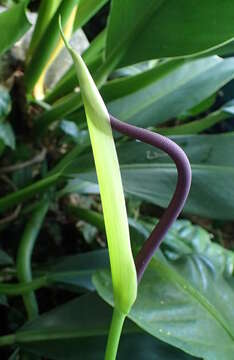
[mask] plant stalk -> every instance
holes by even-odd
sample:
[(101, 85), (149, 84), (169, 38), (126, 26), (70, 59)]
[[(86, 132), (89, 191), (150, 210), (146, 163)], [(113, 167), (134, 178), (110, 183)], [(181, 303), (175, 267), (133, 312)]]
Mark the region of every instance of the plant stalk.
[(121, 312), (116, 308), (114, 308), (111, 324), (110, 330), (109, 332), (106, 350), (105, 356), (105, 360), (115, 360), (117, 355), (118, 348), (121, 334), (124, 322), (126, 315)]
[(0, 338), (0, 347), (6, 346), (10, 346), (14, 344), (15, 344), (16, 340), (16, 338), (14, 334), (10, 335), (2, 336)]
[(29, 292), (31, 292), (40, 288), (48, 285), (47, 278), (46, 276), (42, 276), (42, 277), (36, 279), (31, 281), (32, 282), (13, 284), (9, 284), (1, 283), (0, 286), (0, 294), (3, 294), (9, 296), (16, 296), (25, 294)]
[[(20, 244), (18, 251), (17, 258), (17, 272), (19, 281), (23, 283), (31, 282), (32, 278), (31, 261), (33, 249), (44, 219), (49, 207), (49, 202), (47, 199), (40, 202), (36, 208), (31, 218), (27, 224), (24, 231)], [(33, 291), (31, 291), (23, 295), (23, 300), (28, 316), (29, 321), (34, 318), (38, 315), (38, 307), (35, 295)]]

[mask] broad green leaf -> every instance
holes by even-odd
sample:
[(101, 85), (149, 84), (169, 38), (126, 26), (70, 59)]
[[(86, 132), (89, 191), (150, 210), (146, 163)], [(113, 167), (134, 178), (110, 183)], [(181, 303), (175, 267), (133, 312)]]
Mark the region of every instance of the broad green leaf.
[[(222, 166), (229, 168), (234, 167), (234, 159), (232, 155), (232, 147), (234, 139), (234, 132), (229, 132), (231, 133), (209, 135), (205, 134), (201, 135), (194, 135), (174, 136), (170, 138), (183, 148), (190, 160), (192, 164), (197, 165), (202, 164), (208, 167), (210, 165), (219, 167)], [(121, 164), (125, 165), (133, 163), (138, 159), (140, 164), (145, 163), (151, 165), (158, 164), (172, 163), (172, 160), (163, 152), (146, 144), (135, 142), (137, 141), (129, 141), (128, 143), (118, 146), (118, 154)], [(125, 152), (128, 147), (129, 151)]]
[(234, 78), (234, 58), (224, 59), (214, 56), (197, 60), (187, 61), (175, 61), (163, 64), (134, 77), (121, 80), (108, 84), (103, 87), (102, 93), (107, 105), (109, 112), (120, 119), (143, 127), (151, 126), (162, 123), (177, 116), (195, 106), (205, 99), (213, 94), (221, 87)]
[(116, 306), (118, 310), (125, 314), (128, 312), (135, 300), (137, 291), (137, 284), (136, 271), (131, 249), (127, 216), (124, 196), (119, 166), (108, 113), (104, 103), (88, 70), (85, 64), (80, 56), (74, 52), (66, 42), (66, 45), (73, 59), (76, 69), (86, 113), (87, 120), (99, 184), (106, 229), (112, 275)]
[[(177, 220), (166, 235), (161, 247), (163, 253), (168, 259), (173, 261), (178, 260), (184, 256), (192, 256), (198, 254), (202, 254), (211, 261), (215, 269), (216, 273), (224, 276), (228, 278), (234, 274), (234, 252), (224, 248), (220, 245), (211, 240), (212, 236), (206, 230), (201, 227), (196, 225), (192, 225), (190, 221), (184, 220)], [(151, 232), (155, 224), (155, 219), (146, 219), (148, 220), (143, 222), (143, 226), (146, 226)]]
[[(234, 133), (219, 135), (181, 136), (172, 137), (185, 151), (192, 165), (193, 179), (190, 193), (183, 212), (199, 215), (205, 217), (217, 219), (232, 219), (234, 215), (234, 193), (232, 183), (234, 174), (233, 161), (233, 149)], [(150, 146), (138, 142), (132, 141), (117, 147), (125, 192), (127, 196), (133, 196), (161, 206), (166, 207), (174, 191), (177, 177), (177, 172), (175, 167), (168, 158), (166, 154)], [(85, 156), (74, 162), (64, 171), (68, 175), (76, 178), (75, 182), (73, 180), (73, 191), (77, 190), (74, 184), (78, 185), (77, 191), (85, 194), (86, 190), (82, 186), (81, 180), (87, 182), (97, 193), (99, 188), (92, 186), (97, 183), (94, 175), (92, 160), (89, 156)], [(82, 174), (78, 175), (79, 170)]]
[(0, 28), (1, 32), (0, 45), (0, 54), (4, 53), (7, 50), (17, 41), (24, 35), (31, 25), (28, 20), (26, 16), (25, 10), (28, 2), (28, 0), (23, 0), (20, 4), (16, 4), (9, 9), (0, 14)]
[[(205, 360), (231, 360), (234, 349), (234, 311), (233, 307), (234, 295), (234, 290), (230, 285), (228, 280), (222, 274), (213, 253), (208, 251), (204, 255), (203, 246), (196, 246), (196, 251), (187, 252), (187, 254), (183, 251), (176, 259), (171, 261), (154, 256), (147, 270), (139, 287), (137, 300), (128, 317), (146, 331), (152, 335), (195, 356), (201, 357)], [(99, 293), (108, 303), (112, 303), (112, 292), (109, 272), (99, 272), (93, 279)], [(179, 237), (186, 238), (191, 235), (194, 244), (200, 238), (204, 234), (195, 232), (186, 231), (186, 227), (178, 230)], [(188, 246), (188, 241), (184, 242)]]
[(93, 251), (86, 254), (79, 254), (65, 257), (61, 259), (57, 260), (55, 264), (48, 268), (43, 270), (43, 274), (47, 274), (47, 279), (49, 283), (69, 284), (74, 286), (74, 287), (87, 289), (93, 292), (94, 288), (92, 283), (91, 278), (95, 271), (109, 267), (109, 263), (108, 254), (106, 250), (100, 251)]
[(234, 5), (232, 0), (172, 0), (168, 1), (164, 0), (130, 0), (126, 2), (125, 0), (113, 0), (108, 28), (108, 32), (106, 53), (106, 57), (119, 57), (122, 65), (133, 64), (142, 61), (156, 58), (175, 57), (188, 55), (203, 51), (220, 45), (231, 40), (234, 36), (234, 31), (232, 26), (233, 18)]
[[(49, 356), (51, 360), (67, 360), (69, 355), (69, 360), (77, 360), (77, 358), (88, 360), (104, 360), (104, 348), (106, 340), (104, 336), (94, 336), (92, 337), (88, 337), (76, 339), (67, 339), (56, 341), (43, 342), (43, 344), (35, 343), (24, 346), (23, 348), (29, 350), (29, 353), (45, 356)], [(118, 352), (119, 359), (124, 360), (129, 360), (129, 352), (131, 352), (131, 356), (136, 360), (140, 360), (144, 359), (151, 360), (188, 360), (197, 359), (182, 352), (177, 349), (162, 342), (145, 333), (139, 334), (135, 333), (130, 335), (126, 334), (122, 335)]]
[[(23, 349), (37, 355), (48, 357), (55, 360), (74, 360), (78, 358), (89, 360), (94, 359), (103, 360), (105, 347), (109, 325), (111, 318), (111, 308), (106, 304), (95, 294), (89, 294), (89, 295), (78, 298), (43, 315), (36, 320), (23, 327), (16, 335), (17, 341)], [(123, 334), (120, 341), (119, 356), (120, 359), (129, 359), (129, 350), (134, 359), (140, 360), (144, 357), (148, 360), (158, 360), (162, 359), (169, 360), (192, 360), (193, 358), (174, 348), (166, 344), (155, 339), (151, 336), (142, 332), (135, 326), (129, 322), (126, 322)]]

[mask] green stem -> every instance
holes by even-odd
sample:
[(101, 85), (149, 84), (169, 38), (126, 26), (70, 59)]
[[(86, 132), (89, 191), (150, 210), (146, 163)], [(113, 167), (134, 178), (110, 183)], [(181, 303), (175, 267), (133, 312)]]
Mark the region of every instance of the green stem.
[[(31, 282), (32, 280), (31, 260), (34, 247), (37, 238), (47, 212), (49, 207), (49, 201), (46, 199), (40, 202), (34, 211), (31, 218), (27, 224), (24, 231), (20, 244), (18, 251), (17, 258), (17, 272), (19, 281), (23, 283)], [(38, 307), (35, 295), (33, 291), (31, 291), (24, 295), (23, 298), (24, 303), (28, 316), (29, 320), (35, 318), (38, 314)]]
[(121, 334), (124, 322), (126, 315), (119, 311), (118, 309), (114, 308), (110, 331), (109, 332), (108, 339), (105, 356), (105, 360), (115, 360), (117, 355), (118, 348)]
[(31, 198), (37, 194), (37, 195), (54, 185), (61, 179), (62, 174), (60, 173), (55, 173), (54, 175), (48, 176), (43, 179), (36, 182), (30, 185), (15, 192), (9, 194), (0, 199), (0, 214), (4, 213), (7, 209), (9, 209), (14, 206), (18, 205), (18, 204)]
[(54, 168), (49, 171), (47, 175), (48, 177), (53, 176), (54, 176), (59, 173), (63, 174), (63, 173), (65, 170), (70, 164), (73, 161), (77, 158), (86, 147), (85, 145), (83, 146), (79, 144), (77, 145), (75, 145), (73, 149), (66, 154), (58, 163), (58, 164), (54, 166)]
[(16, 343), (16, 338), (14, 334), (10, 335), (8, 335), (0, 337), (0, 347), (13, 345), (14, 344)]
[(105, 228), (103, 215), (99, 214), (98, 212), (87, 209), (86, 209), (71, 205), (68, 206), (68, 211), (71, 215), (76, 216), (80, 219), (88, 222), (94, 226), (98, 228), (97, 229), (103, 232), (105, 232)]
[(3, 294), (9, 296), (15, 296), (22, 295), (48, 285), (47, 277), (45, 276), (39, 278), (27, 283), (9, 284), (0, 284), (0, 294)]

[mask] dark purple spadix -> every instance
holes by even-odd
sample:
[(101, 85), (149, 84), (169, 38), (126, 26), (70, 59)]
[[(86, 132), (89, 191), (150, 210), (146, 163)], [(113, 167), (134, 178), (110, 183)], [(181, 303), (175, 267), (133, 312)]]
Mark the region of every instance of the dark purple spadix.
[(132, 138), (136, 139), (160, 149), (167, 153), (175, 163), (178, 174), (176, 189), (167, 209), (165, 211), (163, 215), (149, 237), (145, 242), (143, 246), (137, 255), (135, 261), (138, 279), (139, 283), (144, 272), (152, 257), (157, 248), (158, 248), (167, 232), (182, 210), (190, 190), (191, 182), (191, 169), (189, 161), (183, 150), (175, 143), (171, 140), (163, 136), (145, 129), (140, 128), (123, 122), (110, 115), (110, 122), (113, 129)]

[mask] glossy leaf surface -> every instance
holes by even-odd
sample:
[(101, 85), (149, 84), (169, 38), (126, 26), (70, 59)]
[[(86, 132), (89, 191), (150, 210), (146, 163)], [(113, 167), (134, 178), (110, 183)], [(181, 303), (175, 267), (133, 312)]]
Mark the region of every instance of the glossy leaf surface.
[[(234, 347), (234, 311), (232, 306), (234, 299), (234, 291), (224, 273), (220, 271), (220, 267), (213, 255), (212, 244), (210, 244), (210, 251), (204, 252), (204, 244), (208, 245), (209, 241), (202, 239), (203, 233), (195, 230), (197, 228), (188, 224), (178, 223), (177, 231), (174, 226), (174, 240), (176, 232), (177, 239), (184, 240), (184, 246), (188, 246), (190, 239), (196, 247), (192, 252), (178, 251), (176, 259), (172, 259), (155, 255), (147, 269), (139, 288), (137, 301), (129, 315), (130, 319), (150, 334), (195, 356), (201, 357), (206, 360), (231, 359)], [(100, 295), (111, 304), (112, 292), (110, 285), (110, 278), (107, 272), (101, 272), (93, 278)]]
[[(110, 307), (106, 304), (95, 294), (90, 295), (79, 298), (60, 307), (44, 315), (27, 325), (18, 332), (17, 336), (18, 340), (22, 347), (31, 353), (49, 357), (55, 360), (65, 360), (69, 359), (74, 360), (78, 358), (90, 360), (93, 359), (102, 360), (104, 356), (105, 345), (112, 311)], [(130, 322), (126, 322), (123, 335), (120, 342), (119, 355), (120, 359), (129, 359), (129, 350), (134, 359), (141, 360), (143, 356), (150, 360), (161, 360), (159, 359), (171, 360), (175, 359), (180, 360), (192, 360), (192, 357), (155, 339), (151, 336), (144, 333)], [(35, 334), (39, 334), (38, 338)]]
[(187, 110), (197, 105), (202, 101), (216, 92), (221, 87), (234, 78), (234, 58), (224, 59), (214, 56), (191, 61), (175, 60), (156, 67), (141, 74), (133, 77), (115, 81), (103, 87), (102, 94), (107, 104), (109, 112), (120, 119), (143, 127), (153, 126), (164, 122), (180, 115)]
[(168, 1), (164, 0), (131, 0), (126, 2), (125, 0), (113, 0), (108, 28), (108, 33), (106, 55), (107, 57), (118, 56), (122, 65), (132, 64), (137, 62), (156, 58), (175, 57), (188, 55), (204, 51), (210, 48), (215, 47), (233, 38), (234, 32), (232, 25), (233, 21), (234, 5), (232, 0), (189, 0), (172, 0)]

